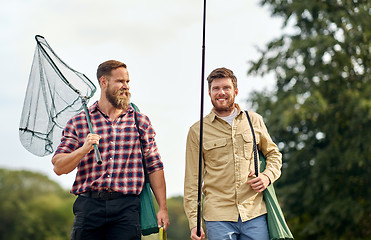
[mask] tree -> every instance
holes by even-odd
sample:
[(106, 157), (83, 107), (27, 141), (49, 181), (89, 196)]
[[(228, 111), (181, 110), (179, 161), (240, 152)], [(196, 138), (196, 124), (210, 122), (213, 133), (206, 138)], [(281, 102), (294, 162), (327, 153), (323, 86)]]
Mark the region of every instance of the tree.
[(283, 154), (283, 173), (276, 185), (280, 201), (296, 239), (363, 239), (371, 235), (369, 225), (371, 221), (371, 143), (371, 83), (370, 79), (371, 47), (370, 42), (371, 2), (366, 0), (317, 0), (313, 1), (293, 0), (262, 0), (261, 5), (270, 7), (273, 16), (284, 18), (284, 27), (290, 26), (290, 30), (277, 39), (271, 41), (261, 52), (261, 57), (256, 61), (252, 61), (248, 74), (264, 75), (272, 72), (277, 80), (275, 90), (253, 93), (249, 100), (256, 111), (263, 115), (270, 131)]
[[(72, 210), (73, 203), (76, 197), (72, 195), (60, 187), (56, 182), (52, 181), (42, 174), (28, 171), (14, 171), (0, 168), (0, 233), (0, 239), (15, 240), (53, 240), (70, 239), (70, 235), (72, 228), (74, 217)], [(190, 235), (188, 221), (183, 209), (183, 197), (177, 196), (168, 199), (168, 210), (171, 224), (168, 230), (168, 239), (188, 239)], [(158, 235), (154, 234), (142, 238), (149, 240), (154, 239), (158, 239)], [(156, 201), (154, 200), (156, 211), (158, 211), (158, 206)]]
[(0, 239), (18, 240), (19, 239), (42, 240), (53, 239), (69, 239), (70, 234), (74, 217), (72, 211), (71, 207), (75, 198), (63, 189), (56, 183), (50, 180), (45, 176), (41, 174), (27, 171), (13, 171), (4, 169), (0, 169), (0, 223)]

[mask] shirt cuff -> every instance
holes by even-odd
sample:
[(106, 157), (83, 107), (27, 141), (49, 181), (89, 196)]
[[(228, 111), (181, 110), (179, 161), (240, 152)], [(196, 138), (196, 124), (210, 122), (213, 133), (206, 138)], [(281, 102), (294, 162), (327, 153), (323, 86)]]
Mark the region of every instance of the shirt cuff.
[(267, 171), (263, 171), (263, 174), (268, 177), (270, 182), (269, 185), (273, 183), (274, 181), (274, 176), (271, 172)]

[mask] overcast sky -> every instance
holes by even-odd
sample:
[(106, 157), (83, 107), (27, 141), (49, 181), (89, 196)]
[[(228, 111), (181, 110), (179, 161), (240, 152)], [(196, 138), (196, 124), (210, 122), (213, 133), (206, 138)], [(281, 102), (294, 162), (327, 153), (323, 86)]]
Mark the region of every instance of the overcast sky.
[[(203, 1), (189, 0), (170, 1), (166, 0), (149, 1), (109, 0), (104, 1), (90, 0), (35, 0), (29, 1), (14, 0), (3, 2), (0, 11), (0, 61), (1, 71), (0, 106), (1, 111), (0, 126), (0, 148), (2, 155), (0, 159), (0, 168), (23, 169), (41, 172), (61, 184), (65, 189), (70, 189), (76, 172), (61, 176), (55, 175), (52, 169), (51, 156), (41, 158), (33, 155), (23, 148), (18, 138), (18, 128), (27, 84), (36, 44), (34, 35), (42, 35), (61, 59), (74, 69), (85, 74), (97, 86), (98, 90), (89, 105), (98, 99), (100, 92), (95, 75), (97, 66), (102, 62), (111, 59), (119, 60), (127, 64), (131, 82), (132, 101), (150, 118), (157, 133), (156, 138), (165, 168), (168, 197), (183, 194), (185, 146), (188, 129), (195, 122), (199, 120), (200, 110), (202, 23)], [(245, 100), (251, 91), (273, 86), (274, 80), (270, 75), (263, 78), (247, 77), (248, 61), (258, 58), (257, 46), (262, 48), (271, 40), (281, 34), (281, 19), (271, 18), (268, 9), (260, 7), (257, 0), (215, 0), (207, 3), (205, 79), (212, 70), (218, 67), (226, 67), (233, 70), (238, 79), (239, 94), (236, 100), (242, 107), (246, 107)], [(209, 96), (205, 93), (205, 115), (210, 112), (211, 106)]]

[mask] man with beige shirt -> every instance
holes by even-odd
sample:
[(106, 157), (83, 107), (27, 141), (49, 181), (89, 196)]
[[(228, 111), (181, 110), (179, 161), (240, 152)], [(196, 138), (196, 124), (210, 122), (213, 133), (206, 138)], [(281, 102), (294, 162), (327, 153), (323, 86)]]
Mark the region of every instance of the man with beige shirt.
[[(234, 101), (238, 93), (237, 80), (232, 71), (226, 68), (216, 68), (207, 78), (210, 98), (214, 108), (203, 120), (203, 127), (202, 192), (204, 196), (203, 209), (203, 218), (205, 222), (209, 240), (223, 240), (227, 239), (240, 240), (268, 240), (269, 238), (266, 220), (266, 208), (263, 198), (263, 192), (268, 186), (279, 178), (282, 163), (281, 154), (269, 134), (261, 116), (253, 112), (248, 111), (255, 132), (257, 148), (266, 156), (266, 169), (256, 177), (254, 173), (253, 136), (245, 113)], [(184, 191), (184, 207), (188, 218), (191, 231), (191, 239), (196, 240), (202, 240), (205, 235), (202, 228), (200, 237), (196, 236), (199, 149), (199, 142), (200, 122), (196, 122), (189, 130), (186, 149), (186, 161)]]

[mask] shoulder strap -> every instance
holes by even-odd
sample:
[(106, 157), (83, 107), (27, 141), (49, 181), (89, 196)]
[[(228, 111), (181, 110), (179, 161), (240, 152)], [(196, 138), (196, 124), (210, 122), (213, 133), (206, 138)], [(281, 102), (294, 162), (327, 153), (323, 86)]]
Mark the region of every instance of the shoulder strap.
[(245, 111), (252, 133), (253, 137), (253, 146), (254, 160), (255, 174), (257, 178), (259, 172), (258, 167), (257, 152), (256, 139), (254, 131), (251, 120), (249, 116), (248, 111)]
[(140, 112), (139, 108), (133, 103), (131, 102), (130, 104), (134, 109), (136, 112)]
[[(149, 177), (147, 167), (146, 160), (144, 156), (144, 151), (142, 141), (141, 135), (139, 129), (139, 124), (137, 115), (137, 111), (134, 112), (135, 123), (139, 136), (140, 145), (142, 158), (142, 163), (145, 176), (145, 182), (148, 183), (149, 183)], [(137, 108), (134, 109), (137, 110)]]

